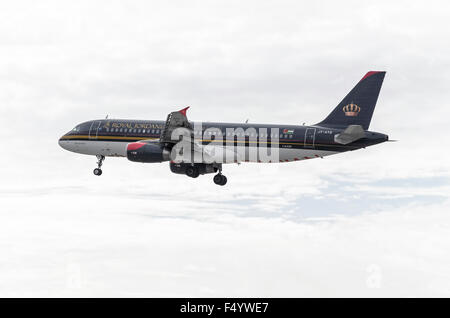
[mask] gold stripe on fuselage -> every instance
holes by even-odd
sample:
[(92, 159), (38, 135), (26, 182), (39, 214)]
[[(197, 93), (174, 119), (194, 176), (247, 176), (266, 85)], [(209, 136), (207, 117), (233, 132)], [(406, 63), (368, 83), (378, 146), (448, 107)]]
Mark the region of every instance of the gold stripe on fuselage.
[(134, 137), (130, 136), (129, 137), (123, 136), (99, 136), (91, 137), (87, 135), (67, 135), (60, 138), (63, 140), (78, 139), (91, 140), (96, 141), (94, 140), (104, 139), (125, 140), (151, 140), (160, 139), (158, 138), (147, 137), (137, 136)]
[[(89, 140), (92, 141), (105, 139), (112, 140), (119, 140), (117, 141), (124, 140), (124, 141), (131, 140), (135, 141), (138, 140), (157, 140), (160, 138), (137, 136), (132, 137), (120, 136), (102, 136), (90, 137), (87, 135), (69, 135), (61, 137), (62, 140), (79, 139)], [(200, 142), (218, 142), (223, 143), (223, 141), (230, 143), (235, 143), (233, 142), (242, 143), (253, 143), (272, 144), (272, 141), (251, 141), (237, 140), (235, 141), (226, 139), (224, 140), (217, 140), (197, 139), (193, 139)], [(306, 144), (303, 142), (279, 142), (276, 144), (283, 145), (296, 145), (311, 146), (342, 147), (342, 148), (346, 147), (345, 145), (329, 144)]]

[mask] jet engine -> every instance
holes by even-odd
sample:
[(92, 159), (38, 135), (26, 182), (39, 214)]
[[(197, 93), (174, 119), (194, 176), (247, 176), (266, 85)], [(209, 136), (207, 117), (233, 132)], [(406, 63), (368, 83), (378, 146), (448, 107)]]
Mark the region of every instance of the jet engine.
[(170, 151), (166, 149), (158, 142), (134, 142), (127, 145), (127, 156), (128, 160), (136, 162), (149, 163), (154, 163), (166, 161), (170, 160)]

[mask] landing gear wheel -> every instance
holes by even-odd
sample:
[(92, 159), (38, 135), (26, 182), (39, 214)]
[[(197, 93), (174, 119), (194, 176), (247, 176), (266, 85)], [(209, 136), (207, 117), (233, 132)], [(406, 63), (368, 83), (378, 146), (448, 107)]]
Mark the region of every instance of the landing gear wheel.
[(213, 179), (214, 183), (218, 185), (224, 186), (227, 182), (227, 178), (223, 175), (219, 173), (220, 174), (215, 175)]
[(191, 167), (187, 167), (186, 171), (186, 175), (192, 178), (197, 178), (199, 176), (199, 172), (198, 168), (194, 166), (189, 166)]
[(101, 167), (103, 163), (104, 159), (105, 161), (105, 156), (102, 155), (98, 155), (96, 156), (98, 160), (97, 162), (97, 166), (99, 166), (93, 170), (95, 171), (93, 171), (94, 175), (98, 176), (102, 175), (102, 172)]

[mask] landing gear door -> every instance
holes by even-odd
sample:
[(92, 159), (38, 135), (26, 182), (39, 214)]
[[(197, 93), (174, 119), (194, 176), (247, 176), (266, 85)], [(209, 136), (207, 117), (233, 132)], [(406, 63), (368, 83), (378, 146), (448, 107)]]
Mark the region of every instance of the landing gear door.
[(89, 139), (97, 139), (98, 134), (98, 130), (101, 124), (101, 121), (94, 121), (91, 125), (89, 132)]
[(315, 138), (316, 128), (307, 128), (305, 132), (304, 145), (305, 148), (313, 149), (315, 146)]

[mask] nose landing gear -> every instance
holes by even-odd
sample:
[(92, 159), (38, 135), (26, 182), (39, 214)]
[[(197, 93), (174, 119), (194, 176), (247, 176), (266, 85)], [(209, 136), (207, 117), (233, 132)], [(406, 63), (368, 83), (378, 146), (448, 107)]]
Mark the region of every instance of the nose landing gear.
[(94, 175), (98, 176), (102, 175), (102, 171), (101, 167), (103, 163), (104, 159), (105, 161), (105, 156), (101, 155), (98, 155), (96, 156), (98, 160), (97, 162), (98, 168), (95, 168), (93, 171)]

